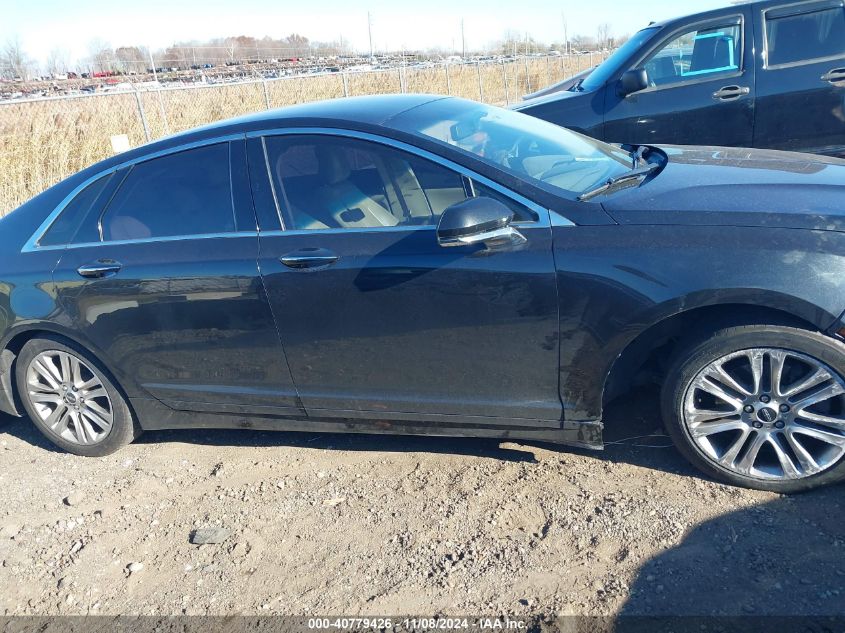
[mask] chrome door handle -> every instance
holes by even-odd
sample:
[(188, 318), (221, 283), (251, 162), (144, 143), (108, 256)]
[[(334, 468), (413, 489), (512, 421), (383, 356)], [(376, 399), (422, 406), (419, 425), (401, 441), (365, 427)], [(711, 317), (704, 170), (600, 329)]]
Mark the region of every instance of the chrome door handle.
[(108, 277), (117, 274), (122, 268), (122, 264), (114, 260), (101, 259), (95, 262), (81, 266), (77, 270), (78, 274), (84, 278), (95, 279)]
[(313, 269), (324, 268), (333, 264), (338, 261), (339, 257), (334, 253), (326, 249), (318, 248), (306, 248), (290, 253), (281, 257), (280, 262), (289, 268), (298, 269)]
[(750, 87), (743, 87), (736, 85), (724, 87), (714, 93), (713, 98), (717, 100), (726, 101), (730, 101), (738, 99), (743, 96), (750, 94)]
[(840, 68), (831, 70), (820, 78), (824, 81), (837, 85), (845, 83), (845, 68)]

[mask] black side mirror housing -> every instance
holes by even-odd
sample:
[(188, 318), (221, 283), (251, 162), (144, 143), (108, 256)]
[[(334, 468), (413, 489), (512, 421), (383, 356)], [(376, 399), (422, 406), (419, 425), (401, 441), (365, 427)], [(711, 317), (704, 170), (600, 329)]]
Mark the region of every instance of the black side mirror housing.
[(624, 97), (648, 88), (649, 85), (648, 72), (643, 68), (626, 71), (622, 76), (619, 82), (619, 92), (620, 96)]
[(444, 210), (438, 223), (437, 234), (438, 243), (443, 247), (460, 246), (479, 244), (493, 245), (504, 242), (513, 242), (516, 236), (523, 237), (510, 225), (514, 217), (513, 211), (499, 201), (485, 197), (474, 197), (452, 205)]

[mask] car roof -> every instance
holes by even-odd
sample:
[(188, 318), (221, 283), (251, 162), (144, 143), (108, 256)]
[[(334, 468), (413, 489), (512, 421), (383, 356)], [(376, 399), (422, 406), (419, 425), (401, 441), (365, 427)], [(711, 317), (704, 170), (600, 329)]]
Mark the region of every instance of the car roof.
[(451, 98), (440, 95), (412, 94), (396, 94), (340, 98), (301, 104), (263, 111), (224, 120), (171, 135), (101, 161), (76, 174), (85, 175), (176, 147), (208, 139), (266, 129), (280, 128), (293, 125), (301, 127), (333, 127), (355, 129), (371, 129), (406, 111), (434, 101)]
[[(689, 13), (669, 19), (651, 23), (646, 28), (659, 28), (672, 27), (679, 23), (687, 23), (691, 17), (697, 20), (706, 20), (712, 17), (716, 17), (727, 14), (734, 14), (739, 12), (748, 7), (756, 8), (763, 7), (774, 4), (783, 4), (782, 0), (756, 0), (744, 2), (733, 2), (729, 3), (725, 0), (725, 6), (707, 11), (694, 13)], [(815, 0), (797, 0), (794, 4), (812, 3)]]

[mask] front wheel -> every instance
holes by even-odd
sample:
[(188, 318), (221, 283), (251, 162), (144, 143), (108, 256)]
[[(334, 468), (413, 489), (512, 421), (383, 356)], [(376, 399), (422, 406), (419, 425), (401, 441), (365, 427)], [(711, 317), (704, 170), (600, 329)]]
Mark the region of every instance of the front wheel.
[(30, 418), (46, 438), (59, 447), (73, 454), (85, 456), (104, 456), (114, 452), (137, 437), (139, 430), (125, 399), (110, 375), (100, 363), (81, 348), (70, 341), (56, 337), (30, 339), (23, 347), (16, 362), (16, 379), (17, 391)]
[(845, 479), (845, 345), (821, 334), (785, 326), (741, 326), (723, 329), (689, 343), (678, 351), (663, 389), (662, 404), (667, 430), (679, 450), (695, 465), (705, 472), (725, 482), (745, 487), (783, 493), (794, 493)]

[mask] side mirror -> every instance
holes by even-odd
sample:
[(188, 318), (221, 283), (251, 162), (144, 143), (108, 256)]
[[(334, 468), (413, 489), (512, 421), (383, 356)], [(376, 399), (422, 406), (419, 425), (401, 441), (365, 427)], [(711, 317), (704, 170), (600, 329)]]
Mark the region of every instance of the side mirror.
[(643, 68), (626, 71), (622, 76), (619, 83), (619, 92), (620, 96), (624, 97), (648, 88), (649, 84), (648, 72)]
[(514, 228), (510, 226), (514, 216), (513, 211), (499, 201), (485, 197), (475, 197), (447, 207), (441, 216), (437, 229), (437, 238), (440, 246), (445, 247), (466, 246), (483, 244), (489, 248), (504, 245), (511, 245), (525, 242), (525, 238)]

